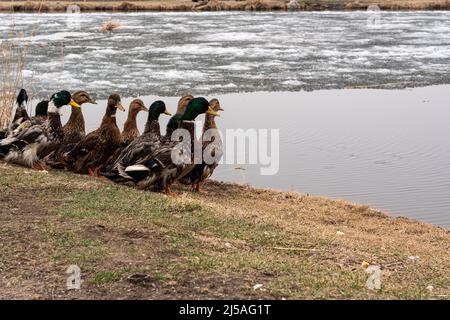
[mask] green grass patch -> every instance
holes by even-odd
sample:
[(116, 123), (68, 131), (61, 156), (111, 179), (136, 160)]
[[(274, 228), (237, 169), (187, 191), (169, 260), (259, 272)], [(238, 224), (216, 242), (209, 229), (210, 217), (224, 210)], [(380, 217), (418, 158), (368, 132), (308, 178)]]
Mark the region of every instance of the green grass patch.
[(72, 231), (53, 231), (49, 236), (55, 247), (52, 257), (53, 261), (68, 264), (74, 264), (80, 266), (86, 265), (88, 263), (100, 260), (106, 256), (106, 251), (101, 241), (94, 239), (84, 238)]
[(96, 273), (89, 282), (92, 284), (98, 285), (105, 284), (118, 281), (121, 279), (126, 272), (125, 270), (119, 270), (117, 271), (101, 271)]

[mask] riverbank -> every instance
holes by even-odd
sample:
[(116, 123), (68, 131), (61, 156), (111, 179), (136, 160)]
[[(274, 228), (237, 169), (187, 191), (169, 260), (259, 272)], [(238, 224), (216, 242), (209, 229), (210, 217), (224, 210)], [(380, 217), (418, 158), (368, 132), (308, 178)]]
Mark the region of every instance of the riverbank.
[[(448, 230), (404, 218), (393, 218), (368, 207), (295, 193), (256, 189), (241, 185), (210, 182), (205, 186), (209, 194), (194, 194), (186, 188), (177, 187), (178, 197), (174, 198), (160, 194), (140, 191), (87, 177), (52, 170), (47, 174), (0, 163), (0, 251), (0, 298), (69, 299), (79, 298), (96, 299), (258, 298), (399, 299), (448, 299), (450, 295), (449, 271), (450, 259), (450, 239)], [(381, 267), (382, 290), (376, 291), (366, 289), (367, 274), (361, 265), (364, 261)], [(66, 268), (73, 263), (81, 268), (82, 290), (66, 291)], [(147, 282), (135, 284), (126, 279), (137, 272), (148, 275)]]
[(254, 0), (240, 1), (230, 0), (226, 1), (212, 0), (207, 4), (195, 3), (189, 0), (154, 0), (147, 1), (143, 0), (141, 1), (12, 1), (0, 1), (0, 11), (7, 12), (67, 12), (67, 6), (77, 4), (82, 12), (111, 11), (119, 12), (142, 11), (284, 11), (288, 10), (305, 11), (346, 10), (366, 10), (370, 5), (374, 4), (378, 5), (381, 10), (450, 10), (450, 0), (383, 0), (379, 1), (371, 0), (299, 0), (295, 2), (275, 0)]

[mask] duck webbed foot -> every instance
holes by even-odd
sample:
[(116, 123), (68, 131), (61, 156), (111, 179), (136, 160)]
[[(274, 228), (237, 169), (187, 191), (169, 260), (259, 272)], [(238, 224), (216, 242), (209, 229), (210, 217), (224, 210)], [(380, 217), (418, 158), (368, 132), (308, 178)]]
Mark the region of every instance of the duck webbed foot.
[(92, 177), (95, 177), (95, 173), (93, 169), (92, 171), (92, 168), (88, 168), (87, 171), (88, 171), (88, 175)]
[(208, 193), (207, 191), (200, 188), (200, 183), (195, 183), (192, 185), (193, 191), (201, 193)]
[(42, 172), (48, 172), (43, 162), (41, 161), (37, 161), (33, 166), (32, 168), (35, 170)]
[(93, 168), (90, 167), (87, 169), (88, 173), (88, 175), (97, 179), (103, 180), (105, 181), (109, 181), (108, 179), (101, 175), (100, 169), (101, 171), (101, 166)]
[(166, 188), (165, 186), (164, 192), (166, 195), (173, 196), (173, 197), (177, 196), (177, 194), (171, 190), (169, 186), (167, 186)]
[(102, 166), (100, 166), (96, 168), (93, 172), (93, 173), (95, 177), (95, 178), (99, 179), (103, 181), (111, 181), (109, 180), (101, 174), (101, 172)]

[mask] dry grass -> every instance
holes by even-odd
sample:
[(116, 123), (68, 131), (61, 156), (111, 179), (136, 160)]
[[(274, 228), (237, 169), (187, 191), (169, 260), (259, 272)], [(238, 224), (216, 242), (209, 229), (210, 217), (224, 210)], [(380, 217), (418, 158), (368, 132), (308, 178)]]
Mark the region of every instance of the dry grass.
[[(254, 0), (240, 1), (230, 0), (226, 1), (212, 0), (206, 5), (198, 5), (189, 0), (153, 0), (131, 1), (91, 1), (72, 1), (0, 1), (0, 11), (29, 12), (66, 11), (67, 6), (71, 4), (76, 4), (84, 11), (168, 11), (227, 11), (231, 10), (242, 11), (265, 11), (288, 10), (286, 4), (289, 1), (277, 0)], [(298, 0), (299, 5), (294, 8), (289, 10), (312, 11), (333, 10), (366, 10), (370, 4), (378, 4), (382, 10), (450, 10), (450, 0), (341, 0)]]
[(100, 32), (110, 32), (114, 30), (122, 27), (123, 26), (121, 23), (110, 20), (106, 21), (105, 21), (100, 28)]
[[(173, 198), (161, 194), (136, 190), (84, 176), (55, 171), (45, 174), (0, 163), (0, 262), (0, 298), (119, 299), (127, 298), (138, 299), (266, 298), (353, 299), (450, 299), (450, 231), (423, 223), (403, 218), (393, 218), (368, 207), (290, 192), (256, 189), (245, 186), (212, 182), (204, 186), (209, 194), (195, 194), (183, 187), (176, 187), (179, 197)], [(366, 288), (367, 275), (361, 265), (363, 261), (380, 266), (382, 273), (382, 289), (377, 292)], [(71, 264), (77, 264), (82, 269), (82, 290), (70, 292), (65, 289), (66, 269)], [(137, 272), (149, 275), (150, 281), (147, 285), (135, 285), (126, 279)], [(264, 290), (253, 290), (254, 284), (262, 284)]]
[(10, 124), (15, 100), (17, 92), (22, 86), (23, 78), (23, 72), (26, 61), (27, 45), (20, 41), (12, 40), (11, 41), (3, 40), (0, 44), (0, 88), (1, 92), (0, 101), (0, 129), (4, 129)]
[(267, 11), (286, 10), (286, 4), (283, 2), (278, 1), (258, 0), (248, 0), (246, 3), (245, 10), (248, 11), (263, 11), (261, 10)]

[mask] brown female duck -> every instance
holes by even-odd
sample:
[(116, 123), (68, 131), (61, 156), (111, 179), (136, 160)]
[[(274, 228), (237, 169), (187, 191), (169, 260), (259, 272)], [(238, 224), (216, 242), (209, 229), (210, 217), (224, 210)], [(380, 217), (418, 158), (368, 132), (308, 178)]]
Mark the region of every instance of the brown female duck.
[[(82, 140), (85, 136), (85, 122), (81, 108), (71, 107), (71, 114), (69, 119), (63, 127), (63, 131), (64, 135), (63, 142), (65, 145), (77, 143)], [(72, 94), (72, 98), (77, 104), (81, 106), (86, 103), (96, 104), (96, 101), (91, 98), (87, 92), (83, 91), (77, 91)]]
[(75, 172), (85, 174), (87, 173), (92, 176), (98, 176), (98, 169), (104, 165), (104, 164), (120, 145), (121, 140), (120, 135), (120, 131), (117, 125), (116, 118), (116, 112), (117, 110), (125, 111), (121, 103), (121, 97), (117, 94), (111, 94), (108, 100), (106, 112), (98, 129), (88, 134), (68, 152), (66, 153), (64, 157), (66, 168)]
[(180, 98), (178, 102), (176, 113), (177, 114), (183, 114), (185, 111), (187, 106), (192, 99), (194, 99), (194, 97), (193, 96), (189, 94), (190, 95), (185, 95)]
[(141, 99), (135, 99), (130, 103), (129, 110), (127, 119), (124, 125), (123, 130), (121, 134), (121, 147), (125, 147), (141, 134), (140, 133), (137, 127), (137, 123), (136, 119), (139, 112), (141, 111), (148, 112), (148, 110)]
[[(74, 101), (80, 106), (77, 108), (72, 106), (71, 111), (71, 115), (67, 123), (63, 127), (63, 138), (61, 143), (56, 150), (47, 157), (44, 160), (46, 164), (54, 169), (64, 169), (64, 154), (73, 148), (75, 144), (85, 137), (85, 121), (81, 109), (81, 106), (86, 103), (96, 104), (96, 102), (91, 98), (87, 92), (83, 91), (76, 91), (72, 96)], [(38, 112), (39, 104), (36, 108), (36, 112)], [(43, 100), (42, 104), (46, 104)]]
[(141, 99), (135, 99), (130, 103), (128, 115), (126, 122), (124, 123), (124, 127), (120, 137), (121, 142), (120, 145), (99, 170), (103, 171), (110, 167), (115, 161), (120, 154), (123, 149), (127, 147), (130, 143), (140, 136), (140, 133), (137, 127), (137, 123), (136, 119), (139, 112), (142, 111), (148, 112), (148, 110)]

